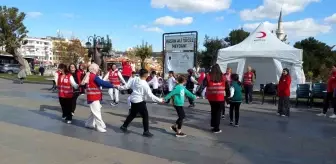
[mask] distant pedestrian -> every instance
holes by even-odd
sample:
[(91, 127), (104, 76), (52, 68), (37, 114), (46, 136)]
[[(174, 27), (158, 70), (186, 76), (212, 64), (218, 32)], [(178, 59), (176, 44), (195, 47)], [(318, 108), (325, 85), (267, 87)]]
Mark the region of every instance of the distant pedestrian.
[(40, 75), (43, 76), (44, 76), (45, 69), (43, 65), (41, 65), (39, 69)]
[(317, 114), (317, 116), (321, 116), (325, 117), (327, 116), (327, 112), (329, 108), (330, 104), (330, 100), (333, 108), (334, 108), (333, 113), (333, 114), (328, 117), (335, 119), (336, 117), (336, 65), (333, 65), (331, 70), (331, 74), (327, 82), (327, 92), (324, 101), (323, 109), (321, 113)]
[(26, 71), (24, 67), (22, 66), (20, 66), (20, 72), (18, 74), (19, 83), (22, 84), (23, 84), (23, 82), (26, 77)]
[(173, 99), (174, 107), (177, 113), (178, 117), (177, 121), (176, 119), (176, 124), (172, 125), (171, 128), (176, 134), (176, 137), (186, 137), (186, 134), (182, 132), (182, 126), (184, 117), (185, 119), (185, 115), (184, 108), (183, 110), (185, 96), (186, 96), (191, 99), (195, 100), (196, 98), (196, 96), (194, 95), (183, 86), (185, 82), (185, 78), (183, 76), (179, 76), (177, 80), (178, 84), (175, 87), (164, 99), (167, 101), (174, 97)]
[(233, 125), (233, 115), (235, 115), (235, 122), (234, 126), (238, 127), (239, 125), (240, 106), (242, 101), (242, 90), (241, 85), (239, 81), (239, 77), (238, 74), (232, 74), (231, 76), (232, 82), (231, 80), (230, 93), (229, 99), (230, 103), (230, 109), (229, 113), (230, 117), (230, 125)]
[(279, 103), (278, 106), (278, 115), (282, 116), (286, 116), (289, 117), (290, 113), (290, 91), (291, 81), (291, 77), (289, 73), (289, 69), (285, 68), (284, 68), (281, 76), (279, 81), (278, 88)]
[(256, 73), (252, 72), (252, 67), (250, 66), (247, 67), (247, 72), (245, 72), (243, 78), (243, 82), (245, 94), (245, 100), (246, 104), (248, 104), (252, 102), (253, 87), (255, 80), (255, 74)]

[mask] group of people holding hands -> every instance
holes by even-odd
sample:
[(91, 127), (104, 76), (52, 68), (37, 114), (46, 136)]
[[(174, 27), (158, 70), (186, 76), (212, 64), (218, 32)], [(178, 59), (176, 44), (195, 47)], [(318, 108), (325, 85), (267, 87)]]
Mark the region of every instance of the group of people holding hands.
[[(130, 111), (124, 123), (120, 128), (123, 132), (128, 132), (127, 128), (134, 118), (141, 115), (144, 130), (143, 135), (147, 137), (152, 137), (153, 135), (149, 130), (149, 116), (145, 99), (149, 98), (153, 101), (159, 103), (172, 103), (176, 111), (178, 118), (174, 124), (169, 128), (176, 133), (176, 137), (184, 137), (187, 135), (182, 132), (183, 121), (186, 117), (184, 109), (184, 101), (186, 96), (189, 101), (189, 107), (195, 107), (194, 100), (198, 97), (205, 97), (209, 102), (211, 110), (211, 119), (210, 124), (212, 133), (221, 133), (220, 121), (225, 118), (225, 107), (229, 105), (229, 113), (230, 125), (238, 127), (239, 125), (240, 106), (243, 100), (243, 89), (245, 92), (245, 101), (247, 104), (252, 102), (252, 93), (256, 75), (255, 71), (249, 66), (243, 76), (242, 82), (240, 82), (238, 74), (232, 73), (230, 67), (223, 74), (218, 64), (213, 65), (207, 74), (202, 68), (200, 72), (196, 77), (193, 69), (188, 70), (188, 77), (181, 75), (177, 77), (170, 70), (167, 82), (168, 88), (168, 92), (164, 98), (160, 98), (156, 96), (159, 81), (155, 72), (151, 72), (151, 79), (148, 80), (149, 74), (148, 70), (144, 69), (139, 70), (137, 77), (133, 71), (127, 82), (123, 78), (114, 64), (104, 77), (100, 77), (100, 70), (97, 64), (93, 63), (89, 66), (87, 74), (81, 65), (77, 70), (75, 65), (71, 63), (68, 67), (64, 64), (58, 65), (57, 78), (57, 83), (59, 100), (62, 110), (62, 117), (66, 123), (71, 123), (75, 111), (77, 98), (81, 94), (86, 93), (87, 99), (91, 112), (90, 116), (85, 123), (85, 127), (95, 129), (100, 132), (106, 132), (106, 126), (102, 118), (101, 109), (102, 107), (101, 102), (103, 97), (102, 88), (109, 88), (108, 92), (112, 100), (111, 105), (116, 106), (119, 101), (119, 90), (128, 90), (130, 94), (128, 99), (130, 106)], [(283, 71), (279, 81), (277, 91), (279, 98), (278, 114), (282, 116), (289, 116), (289, 103), (291, 78), (289, 74), (289, 70), (286, 67)], [(195, 91), (195, 83), (199, 86)]]

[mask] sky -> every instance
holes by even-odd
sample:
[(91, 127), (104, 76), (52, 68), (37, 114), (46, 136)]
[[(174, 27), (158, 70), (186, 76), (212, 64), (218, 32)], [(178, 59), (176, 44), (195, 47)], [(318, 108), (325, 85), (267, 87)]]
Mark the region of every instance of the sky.
[(112, 40), (114, 49), (122, 51), (140, 44), (144, 41), (153, 44), (153, 51), (162, 51), (162, 34), (170, 32), (193, 31), (198, 31), (199, 35), (198, 43), (203, 43), (204, 36), (223, 38), (227, 36), (232, 29), (242, 28), (247, 31), (251, 32), (263, 21), (269, 30), (275, 30), (277, 21), (281, 7), (283, 12), (284, 29), (291, 44), (311, 36), (316, 38), (326, 43), (331, 46), (336, 44), (336, 12), (335, 8), (336, 4), (336, 0), (94, 0), (0, 0), (0, 3), (9, 7), (17, 7), (20, 11), (25, 12), (27, 16), (24, 22), (29, 31), (28, 36), (35, 37), (56, 36), (58, 29), (64, 37), (69, 37), (74, 36), (86, 43), (88, 37), (93, 35), (104, 36), (109, 35)]

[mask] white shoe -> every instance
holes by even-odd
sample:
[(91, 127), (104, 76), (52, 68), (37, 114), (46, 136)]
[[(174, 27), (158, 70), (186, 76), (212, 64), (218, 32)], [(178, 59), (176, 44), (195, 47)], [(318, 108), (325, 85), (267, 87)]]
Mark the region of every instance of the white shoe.
[(96, 129), (98, 132), (105, 133), (107, 130), (103, 128), (99, 127), (96, 127)]
[(116, 106), (116, 103), (112, 102), (111, 105), (112, 106)]
[(322, 113), (320, 113), (316, 115), (318, 116), (322, 117), (320, 116), (326, 117), (326, 114)]
[(71, 124), (73, 122), (69, 120), (65, 122), (68, 124)]
[(334, 119), (336, 118), (336, 114), (332, 114), (332, 115), (328, 117)]

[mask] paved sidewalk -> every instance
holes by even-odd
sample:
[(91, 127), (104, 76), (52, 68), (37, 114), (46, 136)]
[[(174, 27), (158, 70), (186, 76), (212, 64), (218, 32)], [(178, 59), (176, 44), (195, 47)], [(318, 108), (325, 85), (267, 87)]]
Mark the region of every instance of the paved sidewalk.
[[(74, 123), (70, 125), (64, 124), (60, 118), (59, 105), (57, 95), (46, 90), (51, 86), (31, 84), (13, 84), (9, 81), (0, 79), (0, 128), (3, 129), (0, 135), (0, 153), (8, 154), (6, 160), (10, 163), (14, 163), (21, 158), (27, 161), (32, 160), (32, 163), (42, 163), (46, 160), (58, 162), (64, 162), (58, 156), (76, 160), (91, 163), (91, 156), (85, 153), (92, 151), (87, 148), (95, 149), (93, 157), (102, 163), (147, 163), (175, 163), (179, 162), (183, 163), (202, 164), (206, 163), (221, 164), (336, 164), (336, 121), (328, 118), (323, 118), (314, 116), (320, 110), (316, 109), (294, 109), (290, 118), (284, 118), (276, 116), (276, 106), (269, 104), (259, 105), (261, 104), (242, 105), (240, 127), (236, 128), (228, 126), (228, 120), (222, 120), (221, 127), (224, 133), (218, 134), (209, 133), (209, 106), (205, 100), (199, 100), (195, 109), (186, 108), (186, 119), (182, 130), (189, 135), (185, 138), (176, 138), (169, 129), (170, 125), (177, 119), (176, 113), (171, 106), (163, 105), (154, 105), (148, 102), (148, 108), (150, 115), (150, 130), (154, 134), (153, 138), (142, 138), (142, 126), (141, 119), (136, 119), (129, 127), (131, 134), (124, 134), (118, 129), (127, 115), (129, 108), (126, 104), (126, 96), (121, 96), (121, 104), (117, 107), (110, 107), (108, 95), (104, 94), (103, 109), (103, 116), (108, 128), (108, 132), (104, 134), (84, 128), (84, 122), (89, 114), (89, 109), (86, 104), (85, 96), (79, 98)], [(12, 153), (18, 154), (15, 159), (10, 157)], [(63, 155), (62, 148), (66, 149)], [(40, 152), (44, 153), (43, 157)]]

